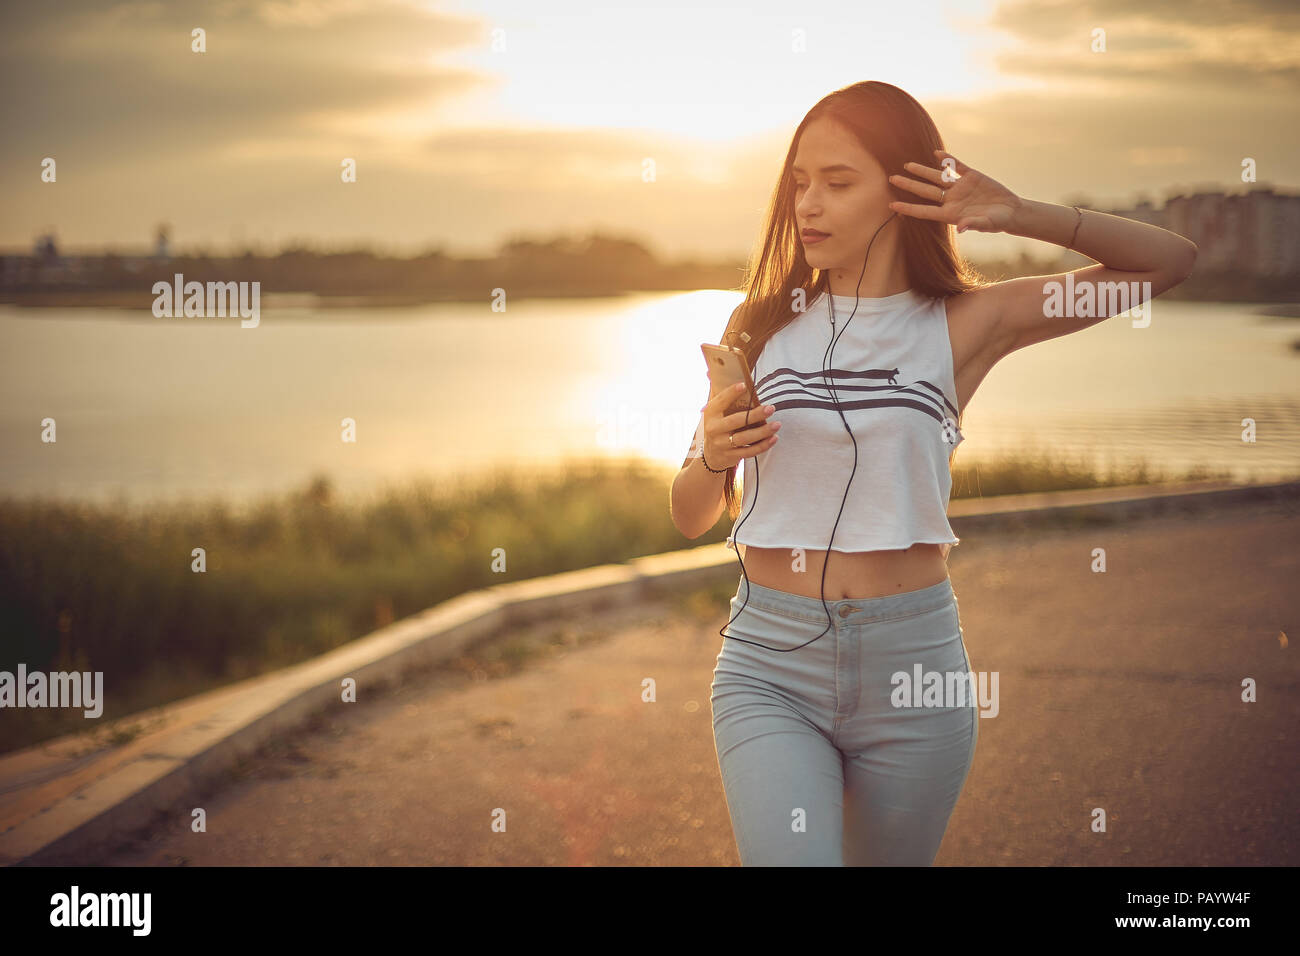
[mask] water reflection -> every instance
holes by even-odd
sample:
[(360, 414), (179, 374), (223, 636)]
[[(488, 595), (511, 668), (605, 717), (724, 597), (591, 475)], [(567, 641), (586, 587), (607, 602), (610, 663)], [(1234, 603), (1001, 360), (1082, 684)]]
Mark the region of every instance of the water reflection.
[[(117, 492), (138, 500), (223, 494), (238, 497), (301, 486), (321, 472), (343, 491), (416, 477), (461, 475), (496, 464), (534, 465), (572, 456), (643, 455), (671, 469), (681, 464), (709, 387), (700, 342), (717, 342), (740, 295), (725, 290), (512, 303), (504, 315), (483, 304), (447, 303), (400, 309), (267, 307), (258, 329), (240, 330), (237, 319), (160, 319), (112, 310), (27, 310), (0, 306), (4, 374), (0, 378), (0, 440), (5, 448), (0, 494), (101, 498)], [(1111, 464), (1143, 459), (1154, 468), (1223, 467), (1239, 479), (1273, 480), (1300, 472), (1300, 396), (1295, 389), (1300, 322), (1257, 317), (1250, 306), (1156, 301), (1151, 327), (1137, 330), (1123, 317), (1012, 354), (986, 377), (966, 410), (959, 466), (1005, 451), (1045, 450)], [(40, 441), (45, 418), (57, 421), (57, 443)], [(357, 442), (341, 441), (344, 419), (356, 422)], [(1255, 419), (1256, 441), (1242, 442), (1244, 418)]]

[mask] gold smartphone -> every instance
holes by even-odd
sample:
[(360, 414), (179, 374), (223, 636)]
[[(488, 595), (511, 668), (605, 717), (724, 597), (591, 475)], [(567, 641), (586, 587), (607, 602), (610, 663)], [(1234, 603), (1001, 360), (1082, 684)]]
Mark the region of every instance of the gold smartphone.
[(701, 347), (705, 360), (711, 385), (710, 398), (716, 397), (720, 391), (734, 387), (737, 382), (744, 382), (746, 387), (723, 414), (730, 414), (759, 406), (759, 402), (749, 367), (743, 352), (737, 348), (705, 343)]

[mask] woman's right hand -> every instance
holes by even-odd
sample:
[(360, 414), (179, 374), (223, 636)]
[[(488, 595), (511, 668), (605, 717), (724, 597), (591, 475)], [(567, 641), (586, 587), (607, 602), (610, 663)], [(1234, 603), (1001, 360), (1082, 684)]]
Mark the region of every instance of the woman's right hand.
[(738, 464), (743, 458), (754, 456), (772, 447), (776, 442), (780, 422), (768, 422), (776, 407), (770, 405), (738, 411), (728, 415), (723, 412), (743, 395), (744, 383), (724, 390), (714, 397), (703, 407), (704, 453), (708, 466), (714, 469), (722, 470)]

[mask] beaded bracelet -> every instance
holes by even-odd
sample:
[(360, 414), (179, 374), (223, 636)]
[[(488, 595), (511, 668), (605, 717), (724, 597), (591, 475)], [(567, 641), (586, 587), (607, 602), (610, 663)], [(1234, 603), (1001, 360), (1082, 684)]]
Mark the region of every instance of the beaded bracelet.
[(713, 473), (724, 474), (729, 469), (722, 469), (720, 470), (711, 468), (708, 464), (704, 454), (703, 444), (701, 443), (700, 452), (701, 450), (700, 458), (706, 468)]

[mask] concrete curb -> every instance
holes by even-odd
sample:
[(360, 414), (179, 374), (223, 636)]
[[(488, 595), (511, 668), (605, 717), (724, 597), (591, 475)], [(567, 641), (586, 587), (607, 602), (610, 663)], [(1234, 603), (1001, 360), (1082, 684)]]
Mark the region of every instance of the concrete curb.
[[(582, 615), (683, 589), (738, 580), (736, 553), (719, 543), (597, 567), (493, 586), (453, 598), (307, 662), (124, 718), (116, 723), (146, 728), (127, 743), (86, 751), (87, 734), (74, 734), (0, 757), (0, 864), (78, 865), (178, 807), (275, 735), (298, 726), (340, 699), (341, 681), (355, 678), (359, 697), (415, 668), (442, 661), (507, 627), (552, 617)], [(1300, 480), (1267, 485), (1236, 485), (1219, 482), (1103, 489), (953, 501), (949, 517), (957, 534), (1079, 522), (1111, 522), (1175, 511), (1196, 512), (1239, 503), (1300, 500)]]

